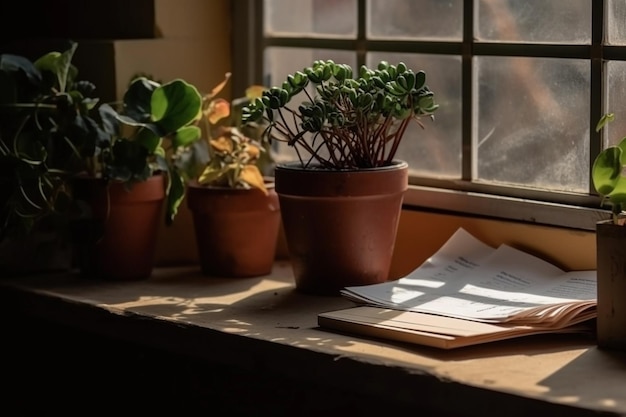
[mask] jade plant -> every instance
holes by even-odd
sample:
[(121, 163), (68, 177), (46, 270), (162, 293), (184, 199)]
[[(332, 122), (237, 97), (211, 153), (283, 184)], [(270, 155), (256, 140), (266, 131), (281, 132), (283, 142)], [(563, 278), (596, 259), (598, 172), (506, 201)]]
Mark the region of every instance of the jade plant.
[[(592, 168), (592, 178), (594, 187), (598, 193), (602, 198), (602, 203), (610, 206), (612, 214), (612, 219), (614, 224), (622, 224), (621, 220), (626, 203), (626, 176), (624, 172), (626, 165), (626, 137), (623, 137), (617, 145), (607, 147), (601, 151), (595, 159)], [(604, 115), (596, 125), (596, 131), (598, 132), (608, 123), (614, 120), (614, 113), (609, 113)]]
[(336, 63), (331, 60), (317, 60), (310, 66), (289, 75), (280, 87), (273, 87), (245, 108), (242, 116), (244, 123), (258, 122), (264, 119), (268, 124), (266, 134), (270, 141), (282, 141), (294, 148), (302, 166), (307, 167), (315, 166), (327, 169), (356, 169), (386, 166), (392, 163), (409, 123), (415, 122), (423, 128), (421, 117), (432, 117), (438, 106), (434, 100), (434, 94), (426, 84), (426, 75), (424, 71), (415, 72), (401, 62), (394, 66), (383, 60), (374, 68), (361, 66), (357, 77), (353, 79), (353, 70), (349, 65)]
[(260, 96), (264, 90), (263, 86), (253, 85), (246, 90), (246, 96), (230, 102), (218, 96), (230, 79), (231, 74), (227, 73), (223, 81), (203, 96), (201, 126), (204, 140), (199, 142), (195, 146), (186, 148), (189, 150), (179, 165), (190, 179), (196, 179), (197, 183), (204, 186), (215, 186), (247, 189), (256, 188), (268, 193), (264, 176), (264, 168), (269, 162), (267, 144), (262, 142), (262, 137), (259, 126), (241, 126), (240, 112), (244, 104)]

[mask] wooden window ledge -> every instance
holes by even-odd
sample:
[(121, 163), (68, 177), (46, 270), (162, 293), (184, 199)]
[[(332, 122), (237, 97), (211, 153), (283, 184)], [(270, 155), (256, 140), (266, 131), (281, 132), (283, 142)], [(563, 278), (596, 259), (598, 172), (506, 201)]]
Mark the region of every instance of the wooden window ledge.
[[(391, 415), (486, 416), (626, 416), (626, 353), (599, 350), (592, 339), (570, 335), (535, 336), (449, 351), (357, 337), (325, 331), (317, 327), (317, 313), (353, 305), (343, 298), (306, 295), (295, 292), (289, 263), (278, 262), (269, 276), (243, 279), (223, 279), (202, 276), (196, 266), (157, 269), (149, 280), (134, 282), (105, 282), (88, 280), (69, 273), (0, 279), (0, 303), (5, 330), (4, 349), (11, 353), (14, 373), (14, 400), (24, 407), (39, 403), (31, 398), (45, 398), (47, 409), (88, 402), (91, 407), (119, 406), (118, 402), (143, 399), (142, 410), (150, 404), (161, 410), (165, 407), (220, 409), (223, 415), (316, 415), (343, 412), (359, 415)], [(46, 332), (33, 323), (59, 326)], [(45, 357), (46, 350), (55, 346), (52, 357)]]

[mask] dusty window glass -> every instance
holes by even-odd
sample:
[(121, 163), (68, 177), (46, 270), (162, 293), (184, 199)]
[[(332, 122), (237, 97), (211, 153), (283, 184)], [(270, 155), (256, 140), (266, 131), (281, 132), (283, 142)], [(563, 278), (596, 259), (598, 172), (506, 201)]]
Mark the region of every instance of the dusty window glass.
[(591, 44), (591, 0), (477, 0), (476, 26), (474, 32), (477, 40), (495, 42), (570, 43)]
[(463, 0), (437, 0), (417, 1), (395, 0), (367, 0), (367, 36), (371, 38), (384, 39), (394, 38), (444, 40), (460, 40), (462, 36), (462, 24)]
[(491, 57), (476, 57), (474, 66), (477, 89), (477, 98), (474, 110), (475, 135), (473, 139), (476, 159), (474, 163), (476, 181), (509, 184), (548, 190), (555, 190), (586, 193), (588, 189), (589, 156), (590, 66), (586, 60), (545, 58)]
[(614, 45), (626, 45), (626, 1), (622, 0), (608, 0), (607, 4), (608, 26), (607, 36), (608, 38), (608, 43)]
[(433, 121), (429, 118), (422, 118), (423, 129), (416, 123), (410, 124), (398, 150), (397, 156), (407, 161), (412, 174), (428, 177), (437, 177), (460, 178), (462, 167), (462, 132), (461, 89), (461, 58), (456, 56), (416, 54), (382, 53), (378, 52), (368, 54), (367, 62), (371, 67), (384, 60), (394, 64), (403, 62), (414, 71), (424, 70), (426, 74), (427, 85), (435, 92), (436, 101), (444, 104), (436, 112)]
[(275, 36), (298, 37), (325, 37), (329, 36), (336, 37), (352, 38), (356, 37), (357, 17), (356, 0), (265, 0), (265, 24), (264, 31), (266, 35)]

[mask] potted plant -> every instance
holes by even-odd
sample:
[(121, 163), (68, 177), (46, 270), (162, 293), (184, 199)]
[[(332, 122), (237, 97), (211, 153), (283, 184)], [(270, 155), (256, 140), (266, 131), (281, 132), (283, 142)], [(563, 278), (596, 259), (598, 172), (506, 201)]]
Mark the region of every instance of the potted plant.
[[(594, 161), (592, 168), (592, 178), (594, 187), (602, 198), (602, 202), (611, 207), (611, 218), (596, 223), (597, 262), (597, 342), (600, 347), (626, 350), (626, 217), (624, 211), (626, 200), (626, 176), (624, 172), (626, 165), (626, 136), (616, 145), (607, 147), (600, 152)], [(596, 131), (600, 131), (606, 124), (614, 119), (614, 114), (608, 113), (601, 118), (596, 127)]]
[(68, 179), (81, 169), (82, 151), (92, 153), (99, 133), (94, 116), (98, 98), (94, 96), (95, 87), (91, 82), (77, 79), (77, 69), (70, 64), (77, 44), (71, 44), (66, 52), (50, 52), (33, 61), (22, 56), (11, 54), (0, 55), (0, 263), (2, 271), (14, 273), (25, 273), (51, 269), (71, 269), (71, 247), (67, 232), (67, 214), (71, 201)]
[[(38, 220), (53, 216), (68, 220), (81, 268), (88, 275), (122, 279), (145, 278), (151, 273), (157, 231), (163, 204), (166, 199), (166, 223), (172, 222), (184, 195), (184, 183), (175, 163), (179, 150), (200, 138), (200, 130), (195, 124), (201, 110), (201, 96), (195, 87), (180, 79), (163, 84), (141, 77), (132, 81), (121, 103), (106, 104), (92, 97), (96, 87), (91, 83), (78, 80), (78, 69), (71, 63), (77, 44), (72, 41), (66, 51), (47, 53), (33, 63), (21, 56), (3, 55), (1, 60), (3, 93), (0, 104), (3, 110), (2, 145), (3, 171), (1, 180), (10, 186), (3, 189), (1, 211), (4, 231), (9, 233), (22, 223), (30, 227)], [(132, 204), (143, 191), (147, 191), (146, 200), (138, 206), (150, 211), (146, 214), (139, 214), (137, 220), (131, 220), (134, 210)], [(137, 245), (133, 249), (124, 247), (120, 243)]]
[[(231, 77), (227, 73), (224, 81), (203, 97), (202, 115), (203, 139), (186, 153), (187, 159), (181, 159), (181, 166), (189, 177), (187, 201), (193, 217), (197, 245), (202, 271), (205, 275), (227, 277), (248, 277), (268, 274), (272, 270), (280, 224), (279, 204), (273, 180), (262, 174), (269, 159), (261, 157), (267, 153), (267, 147), (259, 141), (259, 126), (248, 126), (247, 135), (240, 125), (239, 109), (242, 103), (259, 95), (264, 87), (252, 86), (247, 91), (247, 96), (232, 103), (217, 97)], [(200, 159), (200, 169), (194, 168)]]
[(383, 61), (375, 68), (361, 67), (355, 79), (350, 65), (318, 60), (308, 67), (287, 76), (281, 87), (272, 87), (243, 110), (244, 123), (265, 120), (268, 124), (266, 134), (270, 141), (286, 142), (298, 155), (299, 161), (276, 164), (275, 172), (276, 190), (279, 196), (283, 225), (297, 290), (308, 293), (338, 295), (340, 289), (346, 286), (371, 284), (386, 281), (388, 277), (403, 197), (408, 185), (408, 164), (394, 157), (409, 123), (416, 122), (421, 126), (420, 117), (431, 117), (437, 108), (432, 91), (427, 87), (424, 71), (414, 72), (403, 63), (393, 65)]
[(200, 130), (196, 123), (200, 114), (202, 99), (196, 87), (181, 79), (160, 83), (142, 76), (132, 80), (124, 95), (122, 103), (117, 106), (102, 104), (98, 109), (106, 135), (98, 143), (94, 154), (85, 160), (85, 173), (73, 180), (74, 201), (85, 203), (73, 223), (80, 251), (81, 268), (86, 275), (114, 279), (142, 279), (150, 276), (153, 266), (157, 235), (165, 204), (165, 224), (172, 224), (185, 194), (184, 173), (178, 168), (177, 161), (182, 151), (200, 138)]

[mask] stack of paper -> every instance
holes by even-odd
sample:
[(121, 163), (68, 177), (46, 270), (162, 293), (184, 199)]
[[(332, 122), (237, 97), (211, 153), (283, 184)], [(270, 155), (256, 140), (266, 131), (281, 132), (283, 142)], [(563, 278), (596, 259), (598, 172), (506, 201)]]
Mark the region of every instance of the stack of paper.
[[(596, 316), (596, 271), (565, 271), (540, 258), (506, 245), (494, 249), (480, 241), (461, 228), (430, 258), (410, 274), (398, 280), (372, 285), (345, 288), (341, 294), (360, 305), (351, 309), (323, 313), (318, 316), (318, 323), (324, 327), (397, 339), (447, 348), (462, 346), (530, 334), (589, 330), (588, 322)], [(420, 337), (410, 336), (417, 331)], [(586, 326), (575, 326), (583, 322)]]

